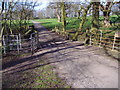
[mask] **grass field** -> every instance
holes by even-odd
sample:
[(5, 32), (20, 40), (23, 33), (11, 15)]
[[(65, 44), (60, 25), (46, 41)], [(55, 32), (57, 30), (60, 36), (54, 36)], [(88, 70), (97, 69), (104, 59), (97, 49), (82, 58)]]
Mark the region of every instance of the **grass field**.
[[(100, 25), (101, 27), (98, 29), (103, 30), (103, 35), (104, 33), (105, 37), (110, 37), (105, 35), (108, 34), (109, 34), (111, 38), (113, 38), (116, 31), (120, 29), (120, 22), (116, 24), (112, 24), (112, 26), (106, 27), (102, 26), (103, 24), (104, 26), (103, 19), (104, 19), (103, 16), (100, 16), (99, 21), (100, 19)], [(62, 23), (57, 21), (57, 18), (53, 18), (55, 19), (42, 19), (34, 20), (40, 22), (41, 24), (42, 25), (48, 29), (49, 30), (51, 30), (55, 28), (56, 25), (59, 29), (60, 28), (62, 27)], [(75, 31), (77, 31), (80, 25), (80, 23), (82, 19), (81, 20), (82, 16), (80, 19), (74, 18), (66, 18), (66, 24), (67, 22), (66, 29), (66, 30)], [(82, 31), (85, 32), (88, 27), (90, 29), (92, 24), (91, 20), (92, 22), (92, 17), (90, 16), (88, 16), (86, 21), (83, 27)], [(115, 15), (112, 15), (110, 18), (111, 21), (113, 22), (119, 18)], [(75, 35), (71, 33), (72, 37)], [(111, 31), (106, 31), (108, 30), (113, 30)]]
[(56, 21), (58, 20), (55, 18), (53, 19), (41, 19), (33, 20), (41, 23), (41, 25), (42, 25), (48, 29), (53, 29), (55, 26), (60, 25), (62, 24)]
[[(42, 19), (34, 20), (40, 22), (41, 24), (42, 25), (48, 29), (54, 29), (56, 25), (57, 26), (59, 27), (63, 24), (62, 23), (57, 21), (57, 18), (53, 18), (55, 19)], [(79, 20), (76, 18), (67, 18), (67, 24), (66, 28), (67, 30), (71, 29), (75, 29), (79, 28), (80, 18)]]
[[(56, 26), (61, 26), (61, 22), (59, 22), (58, 23), (57, 18), (53, 18), (55, 19), (39, 19), (34, 21), (42, 22), (40, 23), (48, 29), (52, 29)], [(67, 25), (66, 26), (66, 30), (74, 30), (78, 29), (81, 21), (81, 19), (73, 18), (68, 18), (66, 19)], [(85, 23), (83, 27), (83, 29), (90, 28), (91, 26), (91, 19), (92, 19), (90, 15), (88, 18), (87, 16), (87, 21)], [(105, 27), (100, 27), (100, 29), (107, 30), (116, 30), (120, 28), (118, 27), (113, 25), (113, 26), (107, 28)], [(117, 19), (117, 16), (114, 15), (110, 17), (110, 20), (113, 21)], [(103, 18), (104, 17), (100, 16), (100, 20), (102, 20), (99, 22), (103, 23), (103, 20), (102, 22)]]
[[(33, 24), (31, 20), (27, 21), (23, 20), (13, 20), (9, 21), (11, 20), (7, 20), (5, 21), (1, 21), (2, 24), (3, 22), (3, 27), (4, 27), (3, 31), (3, 35), (5, 35), (9, 33), (10, 34), (15, 34), (19, 33), (23, 34), (28, 31), (27, 28), (29, 26), (33, 25)], [(6, 26), (7, 26), (7, 27), (6, 28)]]

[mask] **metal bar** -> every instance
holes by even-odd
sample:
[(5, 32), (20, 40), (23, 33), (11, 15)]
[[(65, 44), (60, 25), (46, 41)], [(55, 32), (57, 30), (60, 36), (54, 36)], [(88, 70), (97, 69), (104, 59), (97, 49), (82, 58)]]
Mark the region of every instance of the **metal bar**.
[[(3, 38), (4, 49), (3, 47), (4, 50), (4, 53), (8, 53), (5, 51), (7, 51), (7, 47), (9, 47), (9, 50), (14, 50), (18, 51), (18, 54), (22, 48), (22, 43), (23, 45), (22, 41), (25, 41), (30, 40), (30, 45), (29, 43), (30, 47), (28, 47), (32, 50), (31, 51), (33, 55), (35, 49), (37, 49), (38, 45), (38, 39), (37, 41), (38, 37), (38, 36), (36, 32), (31, 34), (30, 33), (30, 38), (29, 39), (25, 39), (23, 38), (22, 40), (21, 36), (24, 36), (19, 34), (17, 35), (4, 35)], [(27, 43), (26, 45), (28, 45)], [(26, 46), (25, 48), (27, 48)]]

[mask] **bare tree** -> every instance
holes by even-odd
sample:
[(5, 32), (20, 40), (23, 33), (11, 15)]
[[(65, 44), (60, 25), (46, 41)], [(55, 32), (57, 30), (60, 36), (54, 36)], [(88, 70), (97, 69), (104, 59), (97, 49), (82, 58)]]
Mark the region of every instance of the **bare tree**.
[(53, 3), (49, 3), (51, 4), (47, 7), (50, 8), (55, 9), (55, 14), (58, 19), (58, 22), (61, 22), (61, 8), (60, 3), (62, 2), (55, 2)]
[(81, 22), (78, 30), (75, 34), (73, 38), (73, 40), (77, 40), (78, 36), (83, 28), (83, 26), (86, 21), (86, 19), (88, 11), (90, 8), (92, 4), (91, 2), (85, 9), (84, 7), (84, 11), (82, 17), (82, 21)]
[(105, 7), (104, 5), (100, 4), (100, 8), (103, 13), (104, 19), (104, 25), (106, 26), (110, 26), (109, 18), (110, 16), (112, 6), (117, 3), (120, 3), (120, 1), (118, 2), (114, 2), (114, 0), (112, 2), (108, 2), (107, 0)]
[[(36, 2), (27, 2), (28, 1), (24, 2), (19, 2), (19, 0), (16, 0), (16, 2), (12, 0), (11, 2), (5, 1), (7, 2), (2, 1), (1, 4), (2, 4), (1, 7), (2, 5), (0, 12), (0, 16), (2, 17), (1, 20), (2, 26), (0, 34), (0, 42), (2, 39), (3, 34), (8, 34), (21, 33), (22, 30), (21, 29), (22, 25), (25, 25), (25, 27), (23, 31), (25, 31), (26, 28), (29, 20), (31, 19), (33, 14), (34, 8), (36, 6)], [(0, 46), (2, 46), (2, 42), (1, 41)]]

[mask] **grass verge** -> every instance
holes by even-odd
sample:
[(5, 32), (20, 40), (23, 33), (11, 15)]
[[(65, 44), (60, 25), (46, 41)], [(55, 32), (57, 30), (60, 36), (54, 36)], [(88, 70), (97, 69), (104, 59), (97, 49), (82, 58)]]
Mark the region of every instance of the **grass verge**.
[[(36, 63), (31, 64), (30, 62), (30, 64), (26, 64), (26, 65), (20, 68), (20, 67), (14, 70), (14, 68), (11, 72), (11, 70), (5, 73), (3, 73), (3, 88), (70, 88), (70, 86), (66, 84), (65, 80), (64, 80), (59, 77), (58, 76), (53, 70), (53, 66), (49, 65), (51, 64), (45, 64), (48, 62), (46, 62), (40, 57), (30, 61), (31, 63), (32, 61)], [(34, 61), (38, 60), (37, 61), (37, 62)]]

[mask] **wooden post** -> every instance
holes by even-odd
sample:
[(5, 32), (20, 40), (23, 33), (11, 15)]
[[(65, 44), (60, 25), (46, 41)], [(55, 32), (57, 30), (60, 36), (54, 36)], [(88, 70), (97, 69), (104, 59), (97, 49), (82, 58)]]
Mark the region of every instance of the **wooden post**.
[(39, 48), (39, 32), (37, 31), (36, 35), (37, 33), (37, 38), (36, 36), (37, 40), (37, 48)]
[(90, 34), (90, 47), (92, 44), (92, 39)]
[(19, 49), (20, 51), (19, 46), (19, 40), (18, 35), (16, 35), (17, 39), (17, 47), (18, 53), (19, 55)]
[(36, 35), (35, 39), (36, 45), (35, 44), (37, 50), (38, 48), (38, 36), (36, 32), (35, 36)]
[(33, 35), (32, 33), (30, 39), (31, 43), (31, 51), (33, 55), (33, 36), (32, 35)]
[(4, 35), (5, 45), (5, 46), (6, 52), (5, 50), (6, 54), (9, 48), (10, 51), (9, 42), (9, 37), (10, 36), (6, 35), (6, 40)]
[[(0, 46), (0, 61), (1, 61), (2, 57), (2, 46)], [(0, 44), (2, 42), (0, 39)], [(0, 63), (1, 63), (1, 62), (0, 62)]]
[(5, 40), (5, 36), (3, 34), (3, 44), (4, 50), (4, 54), (6, 54), (6, 45)]
[(120, 31), (116, 31), (118, 32), (115, 32), (113, 45), (112, 50), (114, 50), (115, 46), (116, 38), (119, 37), (120, 37)]
[(114, 40), (112, 50), (114, 50), (116, 38), (114, 35)]
[(92, 44), (92, 33), (90, 29), (90, 47)]
[(22, 49), (22, 45), (21, 38), (21, 34), (19, 34), (19, 39), (20, 51)]
[(100, 40), (99, 47), (101, 46), (102, 36), (103, 38), (102, 30), (100, 30), (101, 32), (100, 36)]

